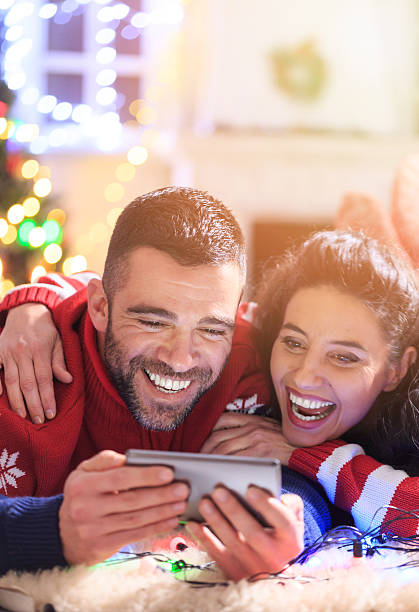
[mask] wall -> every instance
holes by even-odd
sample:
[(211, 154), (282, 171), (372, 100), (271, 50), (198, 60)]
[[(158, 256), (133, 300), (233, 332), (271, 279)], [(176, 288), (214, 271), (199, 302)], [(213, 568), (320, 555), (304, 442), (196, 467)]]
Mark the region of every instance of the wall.
[[(418, 46), (417, 27), (419, 15), (417, 0), (353, 0), (346, 2), (331, 0), (258, 0), (193, 0), (186, 13), (184, 26), (185, 48), (183, 63), (185, 74), (185, 100), (190, 102), (192, 88), (195, 96), (195, 125), (202, 129), (223, 126), (246, 128), (280, 129), (297, 126), (312, 129), (357, 131), (381, 134), (408, 134), (417, 128)], [(296, 94), (295, 89), (278, 86), (278, 73), (274, 68), (272, 54), (276, 51), (283, 52), (281, 73), (285, 84), (299, 86), (315, 72), (318, 58), (324, 65), (325, 79), (317, 95), (308, 100)], [(312, 43), (312, 50), (296, 52), (305, 43)]]
[(183, 134), (170, 158), (151, 157), (143, 166), (137, 167), (135, 179), (125, 185), (125, 195), (119, 204), (107, 203), (104, 196), (105, 187), (115, 174), (115, 168), (124, 160), (123, 156), (68, 155), (57, 153), (42, 158), (41, 162), (49, 166), (57, 202), (68, 214), (66, 234), (76, 252), (78, 246), (90, 245), (87, 253), (89, 269), (102, 270), (110, 228), (99, 242), (92, 240), (93, 230), (98, 223), (105, 224), (107, 215), (112, 208), (125, 205), (139, 194), (171, 184), (195, 186), (206, 190), (225, 201), (237, 216), (249, 241), (254, 221), (265, 219), (308, 221), (319, 223), (331, 223), (345, 191), (366, 191), (388, 205), (390, 200), (394, 172), (405, 156), (413, 152), (419, 152), (419, 138), (358, 138), (346, 136), (274, 135), (225, 133), (204, 137)]
[(247, 236), (251, 236), (251, 226), (255, 219), (267, 219), (309, 221), (328, 224), (333, 219), (345, 191), (365, 191), (388, 205), (390, 201), (393, 176), (402, 159), (413, 152), (419, 152), (419, 139), (411, 138), (370, 137), (362, 138), (343, 136), (237, 134), (232, 131), (203, 138), (193, 136), (185, 137), (180, 142), (180, 154), (176, 156), (177, 182), (188, 182), (208, 190), (221, 198), (232, 207), (242, 225)]

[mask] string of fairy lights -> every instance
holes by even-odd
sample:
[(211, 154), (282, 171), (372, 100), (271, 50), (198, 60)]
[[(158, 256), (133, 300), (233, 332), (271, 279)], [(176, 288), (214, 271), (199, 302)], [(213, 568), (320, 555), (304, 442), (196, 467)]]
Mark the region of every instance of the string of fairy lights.
[[(115, 66), (117, 54), (113, 45), (118, 25), (122, 37), (130, 40), (141, 35), (148, 26), (160, 26), (178, 28), (184, 17), (183, 5), (188, 0), (172, 0), (146, 1), (142, 3), (148, 10), (136, 10), (124, 1), (106, 0), (65, 0), (61, 2), (51, 2), (40, 0), (0, 0), (0, 10), (3, 16), (5, 46), (2, 65), (4, 82), (17, 96), (20, 106), (35, 111), (46, 120), (29, 122), (6, 117), (6, 105), (0, 108), (0, 139), (13, 142), (26, 148), (28, 152), (16, 171), (21, 179), (32, 182), (31, 191), (22, 202), (11, 202), (4, 218), (0, 218), (0, 240), (6, 247), (17, 241), (20, 245), (40, 251), (39, 263), (34, 267), (28, 280), (32, 281), (48, 271), (48, 264), (61, 266), (63, 273), (68, 274), (85, 270), (88, 265), (86, 254), (98, 242), (107, 239), (122, 209), (121, 202), (125, 193), (125, 184), (135, 179), (136, 168), (147, 162), (150, 148), (159, 136), (156, 127), (158, 117), (150, 97), (144, 92), (144, 99), (134, 99), (129, 105), (131, 120), (122, 125), (115, 104), (117, 93), (113, 86), (117, 77)], [(74, 246), (80, 252), (63, 260), (62, 238), (66, 214), (61, 208), (55, 208), (49, 212), (45, 221), (39, 224), (35, 220), (44, 199), (53, 192), (50, 167), (41, 164), (33, 157), (55, 148), (82, 148), (88, 137), (96, 150), (106, 152), (124, 143), (123, 125), (136, 128), (136, 143), (129, 147), (125, 160), (115, 168), (115, 175), (104, 188), (104, 200), (114, 206), (106, 216), (106, 222), (98, 222), (77, 238)], [(75, 16), (82, 14), (89, 7), (93, 10), (88, 14), (97, 20), (95, 61), (97, 66), (95, 104), (75, 104), (42, 92), (28, 77), (28, 62), (34, 43), (28, 23), (35, 24), (51, 20), (61, 25), (68, 23)], [(4, 294), (15, 285), (7, 275), (0, 258), (0, 294)]]

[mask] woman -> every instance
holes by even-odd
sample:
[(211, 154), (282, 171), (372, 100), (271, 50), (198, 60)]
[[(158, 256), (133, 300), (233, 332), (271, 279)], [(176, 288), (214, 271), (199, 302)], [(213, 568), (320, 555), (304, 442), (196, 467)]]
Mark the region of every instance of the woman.
[[(289, 253), (270, 269), (264, 278), (257, 296), (259, 306), (255, 319), (260, 330), (260, 344), (267, 368), (269, 363), (277, 403), (273, 419), (241, 414), (224, 414), (201, 452), (272, 456), (321, 484), (333, 504), (351, 513), (357, 527), (367, 529), (373, 519), (384, 527), (387, 521), (398, 516), (398, 512), (381, 508), (389, 504), (404, 510), (419, 509), (418, 449), (419, 424), (416, 356), (419, 345), (418, 315), (419, 311), (419, 291), (417, 277), (404, 261), (376, 241), (354, 233), (333, 231), (317, 233), (299, 248)], [(405, 517), (391, 524), (390, 530), (407, 536), (418, 531), (419, 520)], [(247, 319), (254, 309), (242, 306), (241, 316)]]
[[(273, 383), (276, 413), (282, 429), (272, 420), (236, 415), (223, 415), (202, 451), (232, 454), (272, 454), (296, 470), (319, 482), (324, 488), (331, 502), (352, 513), (356, 525), (363, 530), (368, 528), (377, 510), (388, 504), (407, 510), (419, 509), (419, 390), (416, 358), (419, 347), (419, 290), (417, 277), (405, 262), (375, 240), (353, 233), (331, 231), (316, 233), (300, 247), (289, 252), (266, 271), (257, 295), (259, 307), (256, 315), (261, 351)], [(419, 520), (405, 517), (389, 526), (389, 530), (407, 536), (417, 532)], [(375, 525), (400, 516), (398, 512), (384, 509), (377, 514)]]

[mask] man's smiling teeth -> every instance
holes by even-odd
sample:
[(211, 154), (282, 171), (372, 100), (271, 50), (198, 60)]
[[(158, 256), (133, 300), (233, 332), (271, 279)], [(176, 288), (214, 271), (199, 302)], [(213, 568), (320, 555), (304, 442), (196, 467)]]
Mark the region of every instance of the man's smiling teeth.
[(168, 378), (161, 377), (159, 374), (155, 374), (146, 369), (145, 371), (150, 380), (158, 387), (160, 391), (167, 393), (175, 393), (187, 388), (191, 383), (191, 381), (185, 380), (176, 380)]
[[(331, 413), (335, 406), (333, 402), (305, 399), (295, 395), (291, 391), (289, 395), (291, 403), (291, 408), (294, 415), (302, 421), (310, 421), (323, 419)], [(304, 414), (298, 410), (298, 406), (306, 410), (319, 410), (326, 409), (324, 412), (311, 415)]]

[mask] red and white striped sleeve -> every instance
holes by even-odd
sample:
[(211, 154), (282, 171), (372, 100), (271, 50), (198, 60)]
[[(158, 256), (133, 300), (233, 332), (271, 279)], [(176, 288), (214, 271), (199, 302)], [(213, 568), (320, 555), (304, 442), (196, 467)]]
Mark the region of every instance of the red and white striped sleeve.
[(13, 288), (5, 295), (3, 300), (0, 304), (0, 313), (5, 313), (11, 308), (30, 302), (40, 303), (52, 309), (62, 301), (71, 296), (78, 291), (84, 289), (92, 278), (100, 278), (100, 276), (92, 272), (81, 272), (68, 277), (58, 273), (51, 273), (41, 277), (36, 283), (20, 285)]
[[(291, 456), (288, 466), (322, 485), (330, 501), (338, 507), (351, 513), (356, 526), (363, 531), (379, 526), (384, 530), (406, 537), (419, 534), (419, 477), (409, 477), (406, 472), (381, 463), (366, 455), (360, 445), (347, 443), (341, 440), (327, 441), (318, 446), (296, 449)], [(415, 512), (418, 518), (407, 515), (402, 517), (400, 511), (384, 508), (384, 506), (392, 506), (401, 510)]]

